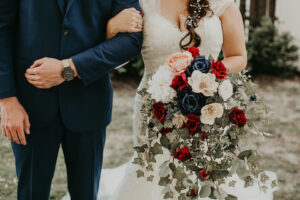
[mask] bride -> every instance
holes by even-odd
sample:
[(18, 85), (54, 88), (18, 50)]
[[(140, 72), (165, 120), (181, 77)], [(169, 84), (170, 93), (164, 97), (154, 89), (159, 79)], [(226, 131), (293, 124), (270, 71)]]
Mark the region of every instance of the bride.
[[(139, 86), (138, 90), (142, 89), (145, 85), (150, 75), (157, 70), (158, 67), (164, 64), (168, 56), (181, 50), (184, 50), (191, 46), (198, 47), (202, 55), (212, 55), (213, 59), (217, 59), (221, 50), (223, 50), (224, 58), (223, 63), (229, 68), (230, 72), (240, 72), (246, 67), (247, 59), (244, 36), (244, 29), (241, 15), (233, 0), (140, 0), (140, 4), (143, 11), (143, 24), (139, 12), (133, 9), (124, 10), (111, 20), (108, 25), (107, 35), (108, 39), (112, 37), (119, 32), (135, 32), (140, 31), (143, 26), (144, 39), (142, 53), (145, 65), (145, 74)], [(158, 200), (163, 199), (161, 194), (162, 188), (158, 184), (158, 179), (154, 179), (153, 182), (147, 182), (145, 179), (137, 178), (136, 172), (139, 167), (130, 162), (115, 169), (103, 169), (99, 194), (99, 200)], [(236, 181), (236, 187), (232, 188), (224, 186), (221, 186), (225, 191), (238, 197), (239, 200), (269, 200), (273, 199), (273, 191), (261, 192), (257, 184), (249, 188), (244, 188), (244, 182), (235, 175), (231, 179)], [(134, 124), (134, 142), (136, 146), (139, 140), (140, 108), (143, 103), (143, 99), (137, 94), (135, 99)], [(198, 2), (203, 6), (200, 15), (196, 16), (193, 21), (188, 21), (188, 16), (195, 16), (193, 11)], [(277, 176), (269, 172), (266, 173), (272, 178)], [(158, 157), (157, 162), (157, 167), (161, 164)]]

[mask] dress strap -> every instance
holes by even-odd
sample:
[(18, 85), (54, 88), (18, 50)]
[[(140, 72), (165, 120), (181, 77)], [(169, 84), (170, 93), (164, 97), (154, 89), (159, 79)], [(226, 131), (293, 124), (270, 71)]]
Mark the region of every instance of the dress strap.
[(219, 17), (220, 16), (221, 16), (228, 6), (232, 3), (234, 3), (234, 0), (210, 0), (210, 6), (215, 15)]
[(159, 13), (160, 11), (160, 0), (138, 0), (140, 1), (140, 5), (144, 13), (148, 13), (146, 14), (153, 13)]

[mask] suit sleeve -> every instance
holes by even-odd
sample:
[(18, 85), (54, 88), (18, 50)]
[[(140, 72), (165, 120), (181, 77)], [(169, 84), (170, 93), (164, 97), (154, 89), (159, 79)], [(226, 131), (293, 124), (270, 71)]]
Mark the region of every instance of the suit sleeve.
[[(142, 45), (142, 32), (138, 33), (120, 33), (113, 38), (105, 41), (102, 43), (94, 47), (76, 55), (72, 57), (72, 59), (81, 78), (86, 86), (101, 78), (102, 76), (106, 74), (114, 68), (126, 62), (140, 53)], [(140, 9), (138, 0), (114, 0), (113, 11), (113, 16), (120, 12), (122, 10), (126, 8), (134, 7), (139, 10)]]
[(0, 99), (16, 96), (15, 82), (14, 77), (14, 63), (15, 41), (15, 35), (17, 24), (18, 10), (19, 4), (19, 0), (1, 0), (0, 3)]

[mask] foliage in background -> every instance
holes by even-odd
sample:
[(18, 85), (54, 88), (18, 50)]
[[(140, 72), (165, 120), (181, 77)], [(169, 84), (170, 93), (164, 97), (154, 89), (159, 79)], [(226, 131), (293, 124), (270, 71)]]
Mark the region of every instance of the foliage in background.
[(139, 79), (143, 76), (144, 70), (144, 64), (143, 59), (141, 55), (138, 56), (130, 61), (129, 63), (124, 66), (113, 71), (112, 72), (112, 78), (126, 78)]
[(282, 77), (288, 77), (300, 74), (297, 70), (295, 63), (298, 59), (298, 47), (293, 44), (293, 37), (288, 33), (279, 33), (278, 28), (273, 24), (272, 20), (268, 17), (264, 17), (261, 22), (261, 26), (259, 26), (251, 30), (251, 36), (247, 44), (248, 56), (248, 63), (250, 68), (253, 75), (272, 75)]

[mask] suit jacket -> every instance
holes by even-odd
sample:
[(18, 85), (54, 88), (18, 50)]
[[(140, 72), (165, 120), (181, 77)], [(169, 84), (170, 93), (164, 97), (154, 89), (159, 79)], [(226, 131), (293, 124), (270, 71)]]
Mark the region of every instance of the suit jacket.
[[(138, 0), (69, 0), (66, 6), (64, 0), (0, 0), (0, 99), (8, 97), (17, 96), (19, 100), (29, 115), (32, 128), (41, 128), (46, 127), (60, 114), (66, 127), (73, 131), (92, 131), (108, 124), (111, 120), (112, 100), (112, 88), (109, 74), (112, 69), (139, 54), (142, 46), (142, 33), (119, 34), (110, 40), (106, 40), (106, 26), (109, 19), (125, 8), (134, 7), (139, 10)], [(79, 74), (82, 79), (76, 79), (70, 82), (65, 82), (59, 86), (44, 90), (36, 88), (28, 83), (24, 76), (26, 69), (36, 60), (44, 57), (50, 57), (59, 59), (72, 58)]]

